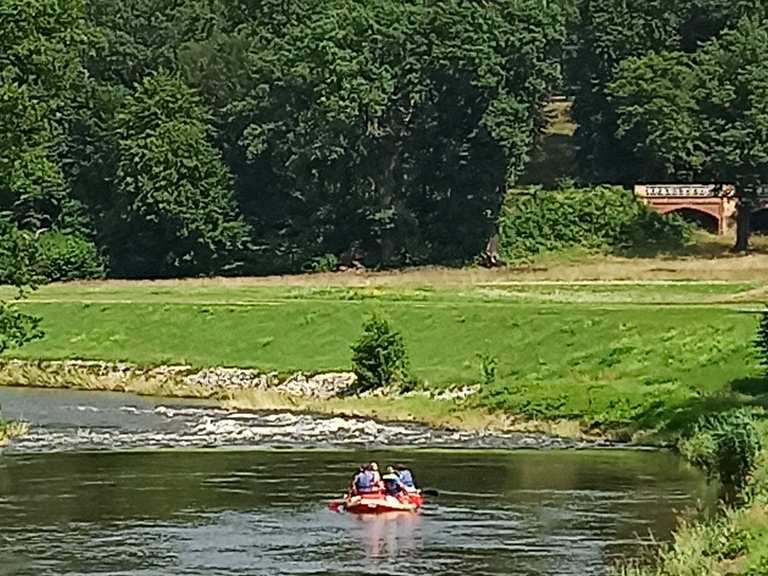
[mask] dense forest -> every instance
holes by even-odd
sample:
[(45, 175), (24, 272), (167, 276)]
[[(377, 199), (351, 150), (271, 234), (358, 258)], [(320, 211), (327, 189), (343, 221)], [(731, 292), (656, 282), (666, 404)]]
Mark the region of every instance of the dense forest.
[[(505, 193), (521, 176), (546, 124), (545, 104), (555, 95), (573, 98), (580, 184), (707, 178), (733, 181), (751, 191), (768, 173), (768, 10), (762, 1), (722, 0), (5, 0), (0, 3), (0, 211), (3, 215), (0, 261), (19, 251), (19, 242), (35, 246), (36, 270), (51, 280), (108, 274), (115, 277), (165, 277), (206, 274), (258, 274), (313, 269), (339, 260), (386, 267), (430, 263), (459, 263), (474, 259), (496, 228)], [(3, 267), (0, 280), (13, 281), (8, 265)]]

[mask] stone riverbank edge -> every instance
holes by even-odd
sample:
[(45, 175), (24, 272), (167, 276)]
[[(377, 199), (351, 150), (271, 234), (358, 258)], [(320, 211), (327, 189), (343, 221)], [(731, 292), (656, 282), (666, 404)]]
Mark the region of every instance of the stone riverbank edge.
[(351, 372), (329, 372), (314, 374), (299, 372), (289, 374), (265, 373), (250, 369), (222, 367), (214, 368), (197, 368), (185, 365), (171, 365), (144, 367), (132, 363), (74, 360), (52, 361), (34, 361), (10, 359), (0, 361), (0, 386), (10, 386), (124, 392), (147, 396), (204, 399), (214, 404), (235, 409), (303, 411), (354, 417), (369, 417), (384, 421), (416, 422), (435, 427), (469, 430), (540, 433), (563, 438), (598, 441), (615, 441), (628, 439), (591, 431), (585, 431), (579, 422), (571, 420), (533, 420), (509, 414), (493, 413), (472, 403), (472, 396), (480, 389), (475, 385), (435, 391), (418, 390), (403, 394), (389, 390), (360, 395), (351, 394), (357, 377)]

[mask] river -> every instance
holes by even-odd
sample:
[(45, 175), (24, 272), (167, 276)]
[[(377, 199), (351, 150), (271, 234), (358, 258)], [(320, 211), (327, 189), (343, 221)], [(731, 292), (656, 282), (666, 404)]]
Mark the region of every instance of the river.
[[(0, 404), (6, 417), (23, 417), (34, 425), (29, 436), (12, 444), (0, 458), (0, 574), (27, 575), (300, 575), (395, 574), (454, 575), (603, 575), (617, 558), (639, 554), (650, 539), (666, 540), (679, 514), (701, 502), (711, 502), (712, 490), (700, 475), (671, 454), (660, 452), (585, 448), (570, 442), (523, 435), (482, 435), (432, 431), (422, 427), (287, 414), (232, 413), (191, 402), (148, 400), (127, 395), (0, 388)], [(410, 464), (421, 485), (439, 490), (419, 515), (367, 518), (329, 512), (324, 503), (339, 494), (355, 464), (369, 459)]]

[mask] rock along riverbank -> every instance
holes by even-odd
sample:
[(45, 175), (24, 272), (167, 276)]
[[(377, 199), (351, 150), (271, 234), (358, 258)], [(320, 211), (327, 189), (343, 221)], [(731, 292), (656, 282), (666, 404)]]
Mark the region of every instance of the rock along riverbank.
[(332, 372), (313, 374), (298, 372), (290, 374), (265, 373), (250, 369), (223, 367), (202, 369), (184, 365), (144, 367), (129, 363), (73, 360), (57, 361), (28, 361), (12, 359), (0, 362), (0, 386), (10, 386), (124, 392), (146, 396), (205, 399), (223, 408), (253, 410), (291, 410), (297, 412), (312, 412), (356, 418), (373, 418), (379, 421), (414, 422), (437, 428), (477, 431), (533, 433), (592, 442), (603, 442), (612, 438), (597, 434), (586, 433), (576, 421), (534, 421), (501, 414), (493, 414), (471, 405), (471, 399), (480, 387), (467, 386), (438, 390), (418, 390), (403, 395), (390, 390), (359, 396), (350, 394), (356, 381), (355, 373), (348, 372)]

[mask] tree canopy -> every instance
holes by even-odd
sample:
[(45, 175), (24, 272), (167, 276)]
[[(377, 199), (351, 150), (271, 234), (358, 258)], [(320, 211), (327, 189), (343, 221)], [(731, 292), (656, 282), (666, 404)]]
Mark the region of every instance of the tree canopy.
[(565, 9), (544, 0), (507, 0), (485, 3), (384, 0), (304, 0), (297, 2), (226, 0), (10, 0), (0, 10), (0, 116), (10, 128), (0, 139), (3, 160), (0, 170), (1, 207), (13, 210), (16, 224), (30, 230), (52, 228), (93, 240), (107, 257), (112, 275), (131, 277), (298, 270), (313, 257), (350, 254), (373, 266), (465, 261), (475, 256), (493, 229), (506, 184), (519, 177), (544, 120), (542, 107), (560, 82), (560, 52), (565, 30)]
[[(702, 178), (732, 180), (752, 187), (763, 180), (762, 119), (764, 2), (755, 0), (495, 0), (487, 2), (378, 0), (5, 0), (0, 9), (0, 210), (15, 227), (49, 239), (46, 246), (86, 257), (80, 275), (108, 273), (119, 278), (299, 271), (309, 262), (328, 257), (360, 260), (371, 266), (466, 262), (476, 256), (496, 227), (505, 191), (524, 171), (546, 122), (545, 106), (552, 96), (563, 92), (573, 97), (583, 183)], [(77, 266), (68, 266), (66, 277), (77, 277)]]

